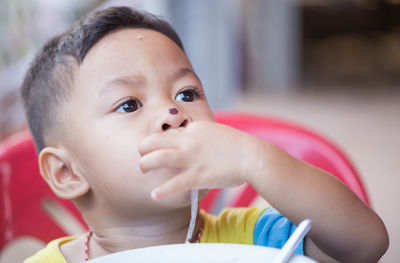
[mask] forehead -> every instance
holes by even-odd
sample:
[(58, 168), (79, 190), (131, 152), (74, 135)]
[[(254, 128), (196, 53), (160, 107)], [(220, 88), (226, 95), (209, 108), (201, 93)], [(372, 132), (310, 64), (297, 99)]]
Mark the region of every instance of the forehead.
[(192, 68), (190, 63), (185, 53), (170, 39), (166, 36), (156, 31), (145, 29), (122, 29), (107, 35), (92, 47), (86, 56), (78, 71), (78, 81), (93, 82), (107, 82), (118, 76), (134, 74), (139, 74), (156, 76), (160, 77), (181, 67)]
[(160, 32), (148, 29), (136, 28), (123, 28), (110, 33), (106, 35), (97, 43), (90, 49), (84, 60), (91, 60), (96, 53), (101, 52), (111, 52), (117, 54), (129, 51), (137, 50), (137, 56), (144, 51), (161, 49), (165, 50), (169, 49), (170, 52), (174, 50), (181, 55), (185, 55), (178, 45), (169, 38)]

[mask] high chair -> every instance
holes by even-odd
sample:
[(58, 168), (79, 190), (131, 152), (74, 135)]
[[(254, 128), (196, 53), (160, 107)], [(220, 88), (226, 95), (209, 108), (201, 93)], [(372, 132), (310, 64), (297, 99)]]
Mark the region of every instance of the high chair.
[[(39, 248), (48, 242), (61, 236), (77, 234), (86, 231), (87, 227), (77, 210), (71, 202), (56, 197), (41, 177), (39, 172), (37, 155), (30, 134), (25, 131), (10, 138), (0, 144), (0, 208), (2, 212), (0, 216), (0, 263), (20, 262), (27, 256), (31, 255)], [(275, 144), (294, 156), (302, 160), (325, 170), (342, 180), (360, 199), (369, 204), (368, 198), (362, 183), (355, 170), (345, 155), (326, 139), (309, 130), (292, 123), (269, 117), (230, 113), (216, 113), (216, 118), (218, 122), (240, 129)], [(258, 198), (257, 194), (251, 186), (245, 185), (226, 194), (220, 189), (211, 190), (201, 203), (201, 207), (209, 212), (215, 212), (224, 206), (252, 206)]]

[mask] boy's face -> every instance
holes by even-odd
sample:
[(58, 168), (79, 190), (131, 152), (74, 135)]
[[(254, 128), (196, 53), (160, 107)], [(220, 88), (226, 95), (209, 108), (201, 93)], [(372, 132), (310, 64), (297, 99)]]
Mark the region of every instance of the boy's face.
[[(175, 170), (161, 169), (142, 174), (139, 165), (138, 143), (144, 138), (154, 133), (165, 133), (184, 128), (188, 123), (199, 120), (215, 120), (204, 95), (200, 81), (195, 74), (187, 57), (175, 43), (165, 36), (155, 31), (142, 29), (123, 29), (107, 35), (91, 48), (75, 75), (74, 88), (67, 104), (64, 117), (68, 123), (65, 147), (70, 153), (77, 171), (84, 175), (92, 188), (95, 202), (107, 211), (134, 216), (140, 215), (145, 216), (168, 209), (187, 206), (190, 201), (188, 193), (158, 202), (152, 200), (150, 196), (151, 190), (176, 174)], [(174, 110), (170, 113), (170, 108), (176, 108), (178, 113)]]

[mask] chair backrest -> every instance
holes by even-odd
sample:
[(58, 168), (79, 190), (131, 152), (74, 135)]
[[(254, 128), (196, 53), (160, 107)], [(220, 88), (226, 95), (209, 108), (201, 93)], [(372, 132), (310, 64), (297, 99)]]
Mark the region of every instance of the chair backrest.
[[(73, 204), (69, 201), (60, 199), (55, 196), (39, 174), (37, 154), (32, 140), (28, 132), (24, 132), (7, 140), (0, 144), (0, 211), (3, 211), (0, 217), (0, 255), (5, 245), (22, 237), (32, 237), (45, 243), (62, 236), (83, 232), (87, 227)], [(361, 182), (355, 170), (346, 157), (335, 147), (325, 139), (308, 130), (291, 123), (272, 118), (249, 115), (221, 113), (217, 113), (216, 117), (218, 122), (243, 130), (277, 145), (296, 157), (321, 168), (336, 176), (352, 189), (361, 199), (368, 204), (368, 198)], [(223, 205), (234, 206), (248, 206), (257, 196), (256, 192), (249, 185), (245, 185), (240, 192)], [(221, 189), (210, 190), (208, 195), (202, 200), (201, 207), (207, 211), (212, 211), (221, 196)]]
[[(335, 176), (343, 182), (363, 201), (369, 205), (368, 197), (361, 180), (353, 166), (347, 157), (335, 146), (325, 138), (310, 130), (293, 123), (270, 117), (230, 113), (217, 113), (216, 118), (219, 123), (228, 125), (249, 133), (274, 144), (278, 146), (293, 156), (297, 158), (320, 168), (330, 173)], [(216, 213), (222, 207), (228, 206), (232, 207), (249, 206), (258, 194), (254, 190), (250, 185), (246, 185), (237, 190), (235, 194), (222, 203), (217, 201), (221, 198), (221, 189), (217, 189), (211, 190), (207, 196), (202, 201), (201, 207), (206, 211)]]
[(2, 211), (0, 218), (0, 251), (2, 251), (4, 246), (18, 240), (28, 237), (30, 241), (34, 238), (44, 244), (56, 238), (70, 234), (74, 234), (85, 231), (86, 226), (78, 211), (70, 201), (60, 199), (55, 196), (40, 175), (38, 167), (38, 160), (36, 151), (30, 135), (27, 131), (13, 136), (0, 144), (0, 211)]

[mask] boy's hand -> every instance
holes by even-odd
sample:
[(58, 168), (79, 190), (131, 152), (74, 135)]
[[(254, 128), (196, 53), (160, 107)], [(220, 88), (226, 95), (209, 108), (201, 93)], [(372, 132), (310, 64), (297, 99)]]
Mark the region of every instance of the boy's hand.
[(143, 172), (161, 168), (170, 168), (181, 169), (180, 173), (151, 192), (154, 199), (161, 199), (176, 193), (186, 191), (193, 188), (205, 189), (219, 187), (230, 187), (239, 185), (246, 182), (246, 176), (251, 165), (252, 157), (259, 146), (259, 143), (253, 143), (257, 138), (235, 129), (227, 126), (212, 122), (204, 121), (198, 121), (192, 123), (185, 128), (172, 130), (162, 133), (153, 134), (145, 138), (139, 145), (139, 152), (142, 157), (140, 161), (140, 166)]

